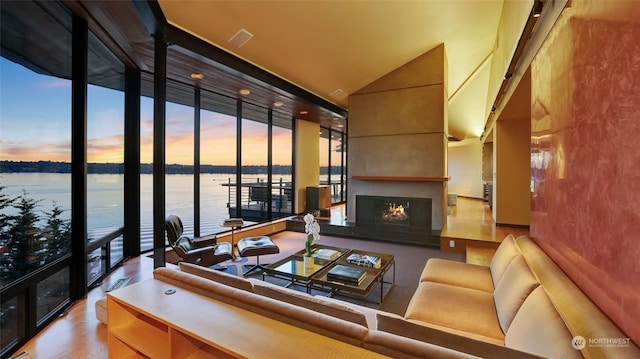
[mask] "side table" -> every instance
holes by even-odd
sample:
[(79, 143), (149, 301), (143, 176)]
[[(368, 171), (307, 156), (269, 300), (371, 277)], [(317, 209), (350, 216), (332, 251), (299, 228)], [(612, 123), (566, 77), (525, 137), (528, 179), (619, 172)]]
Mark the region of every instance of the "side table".
[(231, 232), (232, 240), (231, 238), (232, 250), (232, 257), (231, 261), (235, 263), (244, 262), (248, 260), (247, 258), (236, 256), (235, 251), (236, 244), (234, 234), (235, 229), (241, 228), (244, 223), (242, 218), (230, 218), (225, 220), (222, 226), (231, 228)]

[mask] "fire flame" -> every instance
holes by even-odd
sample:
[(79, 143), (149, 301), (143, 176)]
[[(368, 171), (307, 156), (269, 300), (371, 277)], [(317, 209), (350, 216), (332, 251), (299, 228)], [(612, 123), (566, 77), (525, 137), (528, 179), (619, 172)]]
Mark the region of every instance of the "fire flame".
[(395, 221), (402, 221), (408, 219), (408, 215), (405, 211), (404, 205), (399, 205), (395, 203), (389, 203), (387, 210), (383, 213), (382, 217), (384, 220)]

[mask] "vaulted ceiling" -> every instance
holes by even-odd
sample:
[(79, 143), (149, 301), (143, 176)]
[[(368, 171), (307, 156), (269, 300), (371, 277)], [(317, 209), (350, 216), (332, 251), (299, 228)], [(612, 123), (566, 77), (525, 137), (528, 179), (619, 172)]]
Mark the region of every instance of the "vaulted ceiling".
[[(304, 1), (192, 1), (158, 0), (160, 6), (168, 22), (330, 102), (348, 110), (348, 95), (430, 50), (441, 43), (445, 44), (448, 62), (448, 110), (449, 132), (464, 138), (480, 137), (493, 99), (488, 98), (491, 67), (504, 1), (499, 0), (327, 1), (314, 0)], [(239, 47), (229, 42), (241, 29), (253, 35), (246, 43)], [(533, 1), (525, 1), (525, 6), (531, 7)]]

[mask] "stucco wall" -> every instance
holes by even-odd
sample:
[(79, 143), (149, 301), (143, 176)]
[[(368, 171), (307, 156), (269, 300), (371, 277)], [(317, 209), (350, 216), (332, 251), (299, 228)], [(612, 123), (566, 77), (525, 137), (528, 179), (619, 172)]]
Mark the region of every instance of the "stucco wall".
[(406, 177), (443, 177), (447, 176), (446, 102), (447, 98), (446, 79), (446, 57), (443, 44), (386, 75), (353, 94), (349, 97), (348, 146), (349, 144), (347, 163), (349, 169), (348, 188), (348, 217), (350, 221), (355, 221), (355, 196), (359, 194), (432, 198), (432, 224), (434, 229), (441, 229), (446, 215), (446, 183), (418, 181), (414, 182), (354, 180), (353, 176)]
[(605, 313), (636, 343), (640, 343), (640, 247), (638, 240), (640, 229), (640, 126), (640, 51), (640, 7), (634, 2), (575, 1), (564, 11), (532, 64), (532, 171), (535, 186), (531, 206), (531, 236), (540, 246)]

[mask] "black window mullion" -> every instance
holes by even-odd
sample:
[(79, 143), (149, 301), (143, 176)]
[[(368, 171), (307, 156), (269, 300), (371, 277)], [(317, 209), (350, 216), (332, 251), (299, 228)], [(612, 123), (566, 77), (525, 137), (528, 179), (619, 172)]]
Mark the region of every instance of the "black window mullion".
[[(327, 181), (330, 188), (333, 188), (332, 177), (331, 179), (332, 169), (332, 129), (328, 129), (328, 172), (327, 177), (328, 175)], [(333, 202), (333, 195), (332, 193), (332, 198), (331, 202)]]
[(153, 146), (153, 223), (154, 233), (153, 238), (154, 268), (162, 267), (166, 265), (165, 236), (164, 226), (166, 193), (165, 195), (165, 151), (166, 117), (166, 92), (167, 52), (167, 45), (163, 38), (156, 33), (155, 44), (154, 71), (154, 123)]
[(71, 109), (72, 134), (71, 155), (72, 159), (71, 168), (71, 194), (72, 202), (71, 206), (72, 240), (71, 247), (73, 258), (72, 263), (70, 296), (73, 301), (87, 296), (87, 264), (88, 256), (86, 239), (87, 229), (87, 134), (87, 111), (88, 63), (88, 25), (86, 20), (74, 15), (73, 20), (72, 43), (72, 86)]
[(200, 112), (201, 106), (201, 93), (199, 88), (195, 88), (194, 95), (194, 237), (200, 237), (200, 166), (201, 154), (200, 150), (201, 132), (201, 116)]
[(125, 118), (124, 129), (125, 133), (124, 140), (124, 218), (123, 253), (124, 257), (134, 257), (139, 255), (141, 251), (140, 235), (141, 231), (140, 208), (141, 208), (140, 197), (140, 135), (141, 131), (140, 116), (141, 107), (140, 103), (141, 91), (141, 75), (139, 70), (130, 68), (125, 68)]
[(242, 182), (241, 184), (242, 178), (242, 101), (238, 99), (237, 104), (237, 110), (236, 117), (237, 121), (236, 146), (236, 209), (236, 217), (242, 218)]
[(344, 133), (341, 133), (341, 154), (340, 152), (341, 160), (341, 174), (340, 181), (341, 201), (344, 202), (346, 201), (345, 194), (345, 178), (347, 178), (346, 171), (348, 169), (346, 169), (344, 161), (346, 156), (346, 137)]
[(267, 209), (267, 218), (270, 222), (273, 218), (272, 208), (273, 198), (273, 188), (272, 184), (273, 176), (273, 135), (273, 111), (269, 109), (268, 114), (267, 126), (268, 132), (268, 146), (267, 163), (268, 167), (267, 176), (267, 184), (268, 188), (267, 197), (268, 204)]
[(291, 188), (292, 198), (291, 200), (292, 206), (291, 210), (294, 215), (297, 207), (297, 194), (296, 179), (295, 181), (296, 175), (296, 153), (295, 148), (296, 150), (297, 135), (296, 137), (297, 131), (297, 125), (296, 118), (292, 116), (291, 121), (292, 130), (291, 133), (292, 138), (291, 145)]

